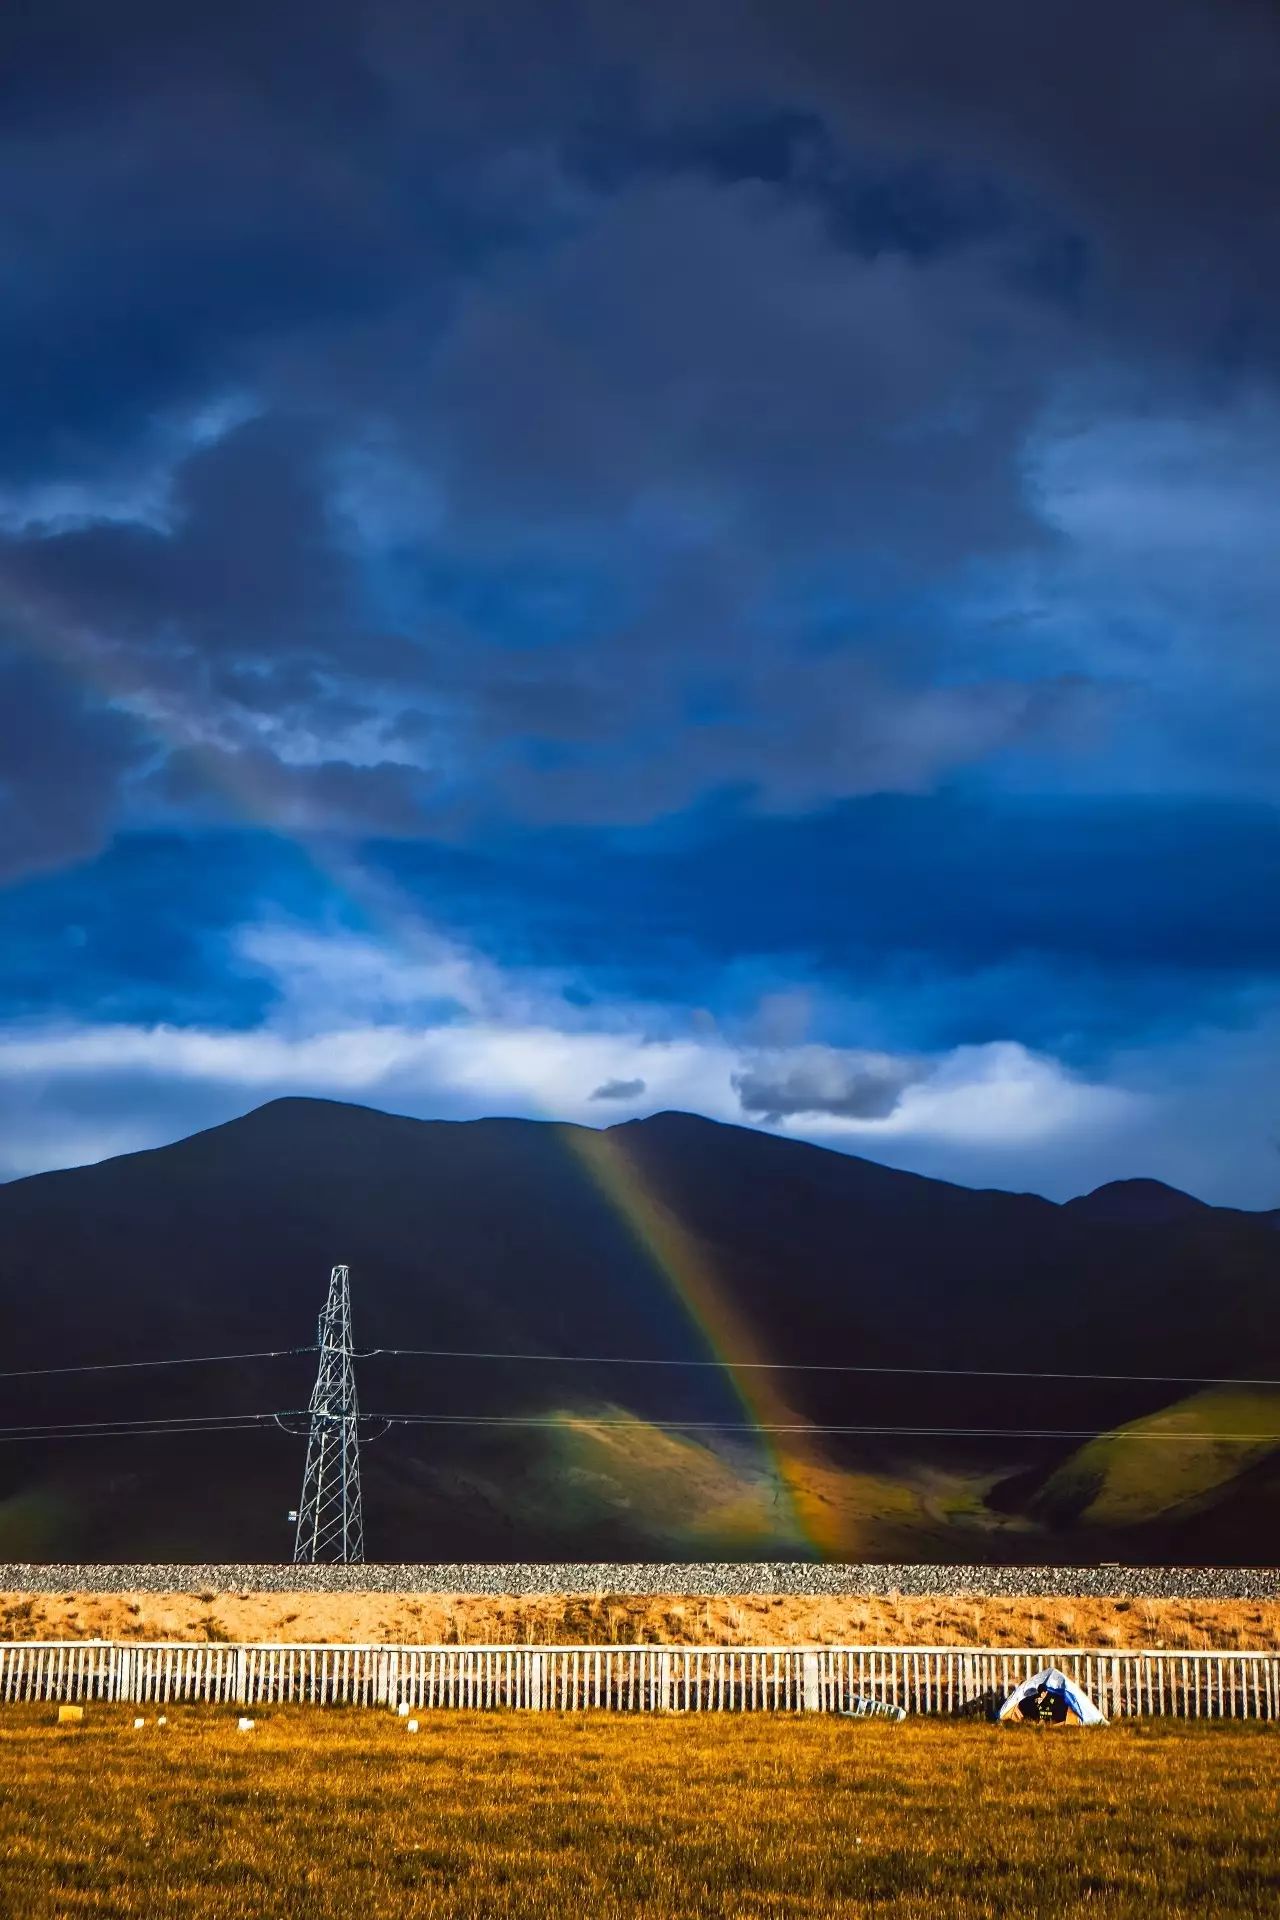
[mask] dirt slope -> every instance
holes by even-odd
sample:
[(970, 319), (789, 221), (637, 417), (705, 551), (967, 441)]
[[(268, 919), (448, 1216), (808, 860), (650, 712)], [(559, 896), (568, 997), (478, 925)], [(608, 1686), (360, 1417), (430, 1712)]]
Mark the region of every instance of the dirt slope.
[(10, 1638), (80, 1637), (308, 1642), (639, 1642), (656, 1640), (708, 1644), (785, 1644), (796, 1643), (992, 1645), (1053, 1647), (1067, 1645), (1280, 1648), (1280, 1601), (1200, 1601), (1177, 1599), (840, 1599), (828, 1597), (764, 1596), (704, 1600), (686, 1597), (488, 1598), (469, 1596), (207, 1592), (192, 1594), (0, 1594), (0, 1636)]

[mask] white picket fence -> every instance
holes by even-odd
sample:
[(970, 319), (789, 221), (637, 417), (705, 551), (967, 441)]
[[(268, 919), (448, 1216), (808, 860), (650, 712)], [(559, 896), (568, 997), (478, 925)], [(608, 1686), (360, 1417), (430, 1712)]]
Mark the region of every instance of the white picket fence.
[(1039, 1668), (1055, 1664), (1078, 1680), (1109, 1718), (1148, 1715), (1280, 1719), (1280, 1653), (906, 1647), (760, 1647), (264, 1644), (37, 1641), (0, 1643), (0, 1702), (120, 1701), (143, 1705), (203, 1701), (255, 1707), (284, 1702), (391, 1707), (619, 1711), (843, 1711), (860, 1696), (903, 1707), (910, 1713), (940, 1715), (971, 1713)]

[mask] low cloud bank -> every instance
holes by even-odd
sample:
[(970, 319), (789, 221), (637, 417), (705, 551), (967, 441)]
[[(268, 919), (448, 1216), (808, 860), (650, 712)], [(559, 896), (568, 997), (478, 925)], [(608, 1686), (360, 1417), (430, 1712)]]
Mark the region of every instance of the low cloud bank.
[(0, 1144), (0, 1178), (16, 1176), (159, 1144), (286, 1093), (350, 1100), (416, 1115), (467, 1118), (498, 1112), (600, 1125), (602, 1107), (614, 1119), (657, 1108), (683, 1108), (726, 1122), (762, 1125), (841, 1148), (999, 1184), (1016, 1184), (1032, 1150), (1042, 1150), (1035, 1178), (1052, 1187), (1055, 1160), (1094, 1156), (1088, 1178), (1124, 1171), (1123, 1140), (1141, 1100), (1117, 1087), (1079, 1079), (1057, 1061), (1009, 1041), (922, 1057), (798, 1043), (763, 1047), (724, 1031), (703, 1012), (624, 1004), (583, 1006), (568, 982), (505, 971), (462, 947), (424, 934), (416, 952), (399, 959), (365, 937), (271, 925), (240, 929), (234, 940), (236, 964), (270, 982), (270, 1013), (245, 1029), (127, 1023), (27, 1023), (0, 1036), (0, 1094), (24, 1119)]

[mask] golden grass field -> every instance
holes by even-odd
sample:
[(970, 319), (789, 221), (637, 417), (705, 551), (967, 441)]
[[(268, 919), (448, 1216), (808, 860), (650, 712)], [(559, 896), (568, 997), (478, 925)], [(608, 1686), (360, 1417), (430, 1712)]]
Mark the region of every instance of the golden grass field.
[(1086, 1732), (913, 1721), (898, 1727), (815, 1717), (424, 1716), (417, 1737), (390, 1715), (364, 1711), (272, 1708), (242, 1735), (230, 1709), (171, 1708), (169, 1727), (133, 1730), (133, 1708), (91, 1707), (82, 1728), (57, 1728), (52, 1707), (0, 1709), (0, 1912), (9, 1920), (268, 1920), (555, 1920), (555, 1916), (819, 1920), (893, 1910), (896, 1920), (1085, 1915), (1097, 1920), (1160, 1916), (1270, 1917), (1280, 1910), (1280, 1732), (1258, 1725), (1132, 1724)]
[(792, 1596), (720, 1598), (545, 1595), (506, 1599), (448, 1595), (211, 1593), (200, 1594), (97, 1594), (35, 1595), (0, 1592), (0, 1638), (204, 1639), (295, 1642), (538, 1643), (861, 1644), (1150, 1647), (1280, 1649), (1280, 1602), (1092, 1599), (810, 1598)]

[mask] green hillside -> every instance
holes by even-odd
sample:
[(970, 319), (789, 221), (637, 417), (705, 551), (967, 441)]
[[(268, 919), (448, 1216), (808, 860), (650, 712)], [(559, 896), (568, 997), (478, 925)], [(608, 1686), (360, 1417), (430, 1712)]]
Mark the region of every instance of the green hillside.
[(1216, 1387), (1194, 1393), (1155, 1414), (1127, 1424), (1086, 1443), (1047, 1478), (1030, 1506), (1034, 1517), (1059, 1525), (1070, 1523), (1108, 1529), (1139, 1526), (1217, 1502), (1245, 1474), (1272, 1456), (1280, 1461), (1280, 1389)]

